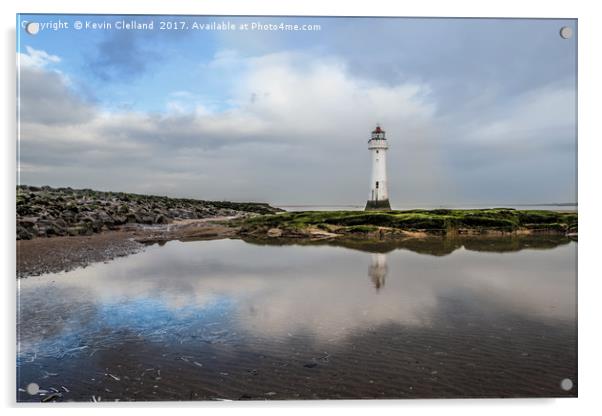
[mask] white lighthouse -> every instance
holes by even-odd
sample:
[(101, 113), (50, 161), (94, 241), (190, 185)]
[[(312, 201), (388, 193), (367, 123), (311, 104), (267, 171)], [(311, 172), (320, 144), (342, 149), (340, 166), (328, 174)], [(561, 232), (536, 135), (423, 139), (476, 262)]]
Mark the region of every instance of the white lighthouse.
[(369, 197), (366, 205), (365, 210), (391, 210), (389, 201), (387, 176), (386, 169), (386, 153), (389, 146), (385, 137), (385, 131), (377, 125), (376, 129), (372, 133), (371, 138), (368, 142), (368, 148), (371, 152), (372, 160), (372, 171)]

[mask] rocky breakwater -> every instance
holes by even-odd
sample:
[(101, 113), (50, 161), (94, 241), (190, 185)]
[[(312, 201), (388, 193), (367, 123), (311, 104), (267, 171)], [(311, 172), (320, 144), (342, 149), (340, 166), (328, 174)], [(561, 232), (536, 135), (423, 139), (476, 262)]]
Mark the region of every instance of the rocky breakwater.
[(83, 189), (40, 187), (22, 185), (17, 187), (16, 207), (17, 211), (17, 240), (24, 240), (39, 237), (89, 235), (107, 230), (115, 230), (129, 224), (143, 224), (147, 225), (166, 224), (180, 220), (191, 220), (217, 217), (238, 216), (246, 217), (261, 214), (271, 214), (281, 211), (264, 203), (215, 201), (170, 198), (161, 196), (145, 195), (117, 192), (107, 192)]

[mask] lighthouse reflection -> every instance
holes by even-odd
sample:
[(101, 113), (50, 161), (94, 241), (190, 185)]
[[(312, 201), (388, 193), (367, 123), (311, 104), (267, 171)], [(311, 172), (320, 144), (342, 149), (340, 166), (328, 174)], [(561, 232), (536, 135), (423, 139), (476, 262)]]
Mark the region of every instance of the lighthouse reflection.
[(371, 264), (368, 273), (371, 281), (372, 281), (376, 290), (379, 291), (383, 287), (385, 283), (385, 279), (388, 271), (387, 260), (386, 254), (380, 253), (372, 253)]

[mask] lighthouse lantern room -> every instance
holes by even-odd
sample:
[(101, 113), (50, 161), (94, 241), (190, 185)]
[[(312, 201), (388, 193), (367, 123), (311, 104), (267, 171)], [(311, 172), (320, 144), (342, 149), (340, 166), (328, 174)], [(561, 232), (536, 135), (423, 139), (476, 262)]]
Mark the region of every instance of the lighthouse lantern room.
[(386, 153), (388, 149), (388, 143), (385, 136), (385, 132), (378, 124), (376, 128), (372, 133), (371, 138), (368, 142), (368, 149), (370, 150), (372, 158), (372, 171), (369, 197), (366, 205), (365, 210), (391, 210), (389, 201), (387, 176), (386, 167)]

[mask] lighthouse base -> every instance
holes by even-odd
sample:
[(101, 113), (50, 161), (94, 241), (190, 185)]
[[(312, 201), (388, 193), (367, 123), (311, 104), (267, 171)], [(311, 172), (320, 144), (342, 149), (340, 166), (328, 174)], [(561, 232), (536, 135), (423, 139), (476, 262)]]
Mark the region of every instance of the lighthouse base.
[(365, 211), (386, 211), (391, 210), (391, 206), (390, 205), (389, 200), (380, 200), (376, 201), (368, 200), (365, 209)]

